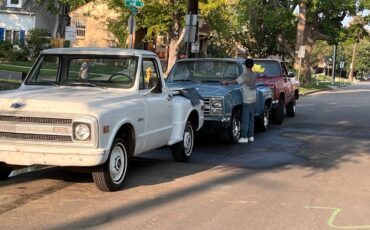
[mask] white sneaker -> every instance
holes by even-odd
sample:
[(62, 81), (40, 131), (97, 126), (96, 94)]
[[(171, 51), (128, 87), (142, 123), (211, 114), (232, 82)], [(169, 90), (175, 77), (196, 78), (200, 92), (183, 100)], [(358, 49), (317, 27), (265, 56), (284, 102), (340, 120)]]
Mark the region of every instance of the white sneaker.
[(254, 137), (251, 137), (249, 138), (248, 139), (249, 142), (254, 142)]
[(237, 141), (240, 143), (248, 143), (248, 138), (241, 138)]

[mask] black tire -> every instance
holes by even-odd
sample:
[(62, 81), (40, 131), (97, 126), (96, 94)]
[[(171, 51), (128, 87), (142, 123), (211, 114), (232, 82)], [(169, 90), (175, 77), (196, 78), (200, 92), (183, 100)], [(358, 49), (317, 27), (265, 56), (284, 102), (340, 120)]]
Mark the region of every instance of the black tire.
[(287, 117), (295, 117), (296, 109), (296, 99), (294, 99), (289, 103), (287, 104), (286, 109), (286, 113)]
[(272, 118), (273, 124), (280, 125), (283, 123), (284, 115), (284, 100), (282, 100), (280, 99), (278, 103), (278, 104), (277, 108), (274, 109), (272, 113)]
[(264, 132), (267, 131), (268, 128), (270, 123), (270, 113), (269, 106), (266, 104), (265, 103), (263, 112), (257, 119), (257, 123), (256, 121), (257, 128), (256, 126), (257, 130)]
[(241, 114), (240, 110), (237, 110), (233, 112), (231, 117), (231, 121), (226, 131), (226, 141), (231, 144), (233, 144), (238, 143), (241, 133)]
[(103, 165), (99, 167), (94, 171), (92, 173), (93, 179), (95, 183), (99, 190), (104, 191), (116, 191), (122, 188), (126, 174), (128, 165), (128, 151), (127, 153), (128, 145), (124, 140), (120, 138), (116, 138), (114, 141), (110, 150), (109, 156), (107, 160)]
[(0, 163), (0, 180), (6, 180), (9, 176), (11, 173), (13, 169), (13, 168), (8, 166), (4, 163)]
[(192, 152), (194, 144), (194, 130), (192, 125), (190, 121), (187, 121), (184, 131), (183, 137), (183, 141), (177, 143), (171, 146), (171, 148), (172, 154), (175, 160), (179, 162), (187, 162), (191, 157)]

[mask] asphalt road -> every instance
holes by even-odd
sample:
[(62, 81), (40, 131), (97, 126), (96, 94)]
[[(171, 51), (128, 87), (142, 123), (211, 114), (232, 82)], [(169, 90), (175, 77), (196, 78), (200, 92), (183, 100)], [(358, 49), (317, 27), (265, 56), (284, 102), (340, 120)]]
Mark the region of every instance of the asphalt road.
[(225, 145), (216, 139), (208, 140), (204, 137), (197, 143), (192, 160), (188, 163), (177, 163), (172, 160), (169, 150), (164, 149), (146, 154), (142, 158), (131, 161), (126, 184), (123, 190), (113, 193), (100, 192), (95, 187), (89, 175), (69, 172), (58, 168), (50, 168), (18, 175), (0, 183), (0, 229), (174, 229), (179, 230), (184, 229), (258, 229), (310, 230), (321, 229), (370, 229), (370, 131), (370, 82), (367, 82), (302, 97), (298, 102), (296, 118), (285, 119), (283, 126), (273, 126), (266, 133), (256, 133), (256, 142), (249, 144)]

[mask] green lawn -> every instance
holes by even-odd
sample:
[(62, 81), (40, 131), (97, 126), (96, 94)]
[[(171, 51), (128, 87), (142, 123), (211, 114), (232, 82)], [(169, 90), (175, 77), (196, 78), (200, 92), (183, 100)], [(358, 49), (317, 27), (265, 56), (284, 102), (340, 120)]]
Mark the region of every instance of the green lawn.
[[(316, 92), (328, 89), (330, 89), (330, 86), (333, 86), (332, 83), (332, 77), (328, 76), (320, 75), (316, 75), (318, 76), (314, 76), (314, 82), (310, 85), (301, 85), (300, 92), (302, 94), (304, 94)], [(351, 84), (349, 80), (345, 78), (342, 78), (336, 77), (334, 86), (340, 86)]]
[(15, 89), (19, 87), (21, 84), (21, 82), (20, 81), (10, 80), (1, 80), (0, 78), (0, 91), (5, 90)]

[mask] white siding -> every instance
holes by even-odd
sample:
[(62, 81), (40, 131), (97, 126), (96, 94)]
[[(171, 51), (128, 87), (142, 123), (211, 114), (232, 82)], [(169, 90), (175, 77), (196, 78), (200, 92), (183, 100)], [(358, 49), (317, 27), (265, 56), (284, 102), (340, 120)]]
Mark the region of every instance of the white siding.
[(25, 30), (27, 31), (34, 28), (35, 26), (35, 17), (31, 15), (27, 15), (15, 14), (14, 13), (10, 14), (4, 13), (0, 13), (0, 28), (4, 28), (10, 30)]

